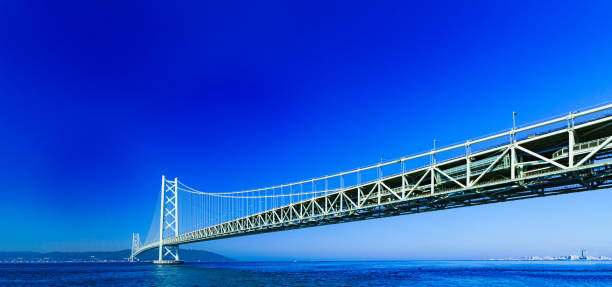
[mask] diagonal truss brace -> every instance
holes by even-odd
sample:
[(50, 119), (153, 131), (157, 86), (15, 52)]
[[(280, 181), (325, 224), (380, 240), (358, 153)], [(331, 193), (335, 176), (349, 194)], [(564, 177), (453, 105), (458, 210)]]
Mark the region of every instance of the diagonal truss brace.
[(466, 186), (458, 181), (454, 178), (450, 176), (438, 168), (436, 167), (434, 167), (435, 170), (449, 179), (460, 186), (460, 187), (465, 188)]
[(609, 144), (612, 140), (612, 136), (610, 137), (609, 137), (600, 145), (592, 151), (575, 165), (575, 166), (579, 166), (583, 164), (594, 155)]
[(417, 182), (411, 189), (407, 195), (406, 194), (406, 198), (410, 197), (410, 196), (414, 191), (415, 190), (419, 187), (422, 182), (426, 177), (428, 173), (432, 172), (432, 170), (431, 169), (427, 169), (420, 179)]
[(469, 184), (470, 187), (473, 186), (486, 174), (503, 158), (510, 149), (511, 148), (506, 148), (481, 174), (478, 178)]
[(562, 169), (568, 169), (568, 167), (557, 162), (547, 158), (543, 156), (525, 148), (518, 145), (515, 145), (516, 148), (524, 152), (540, 159), (548, 163), (556, 166)]

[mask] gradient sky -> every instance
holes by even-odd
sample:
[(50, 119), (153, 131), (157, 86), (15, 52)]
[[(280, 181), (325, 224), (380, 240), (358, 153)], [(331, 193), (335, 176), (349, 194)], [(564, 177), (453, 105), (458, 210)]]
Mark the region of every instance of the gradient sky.
[[(511, 111), (518, 111), (518, 123), (527, 123), (612, 99), (612, 4), (608, 1), (525, 1), (416, 2), (304, 1), (203, 2), (194, 1), (0, 1), (0, 128), (2, 132), (0, 170), (1, 207), (0, 250), (111, 250), (130, 247), (131, 232), (147, 232), (157, 199), (161, 174), (179, 178), (188, 185), (208, 190), (232, 191), (310, 178), (431, 149), (432, 138), (444, 145), (512, 127)], [(612, 255), (611, 192), (602, 190), (589, 192), (214, 241), (189, 245), (241, 259), (356, 259), (481, 258), (532, 255), (564, 255), (586, 247), (592, 255)]]

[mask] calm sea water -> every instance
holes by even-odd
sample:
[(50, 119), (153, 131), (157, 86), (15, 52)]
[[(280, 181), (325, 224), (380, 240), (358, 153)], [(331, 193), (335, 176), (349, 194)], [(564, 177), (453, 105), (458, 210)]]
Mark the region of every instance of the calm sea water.
[(519, 261), (515, 262), (501, 261), (391, 261), (367, 262), (262, 262), (204, 263), (188, 263), (178, 266), (161, 266), (143, 263), (67, 264), (0, 264), (0, 286), (170, 286), (489, 286), (612, 286), (612, 262), (535, 262)]

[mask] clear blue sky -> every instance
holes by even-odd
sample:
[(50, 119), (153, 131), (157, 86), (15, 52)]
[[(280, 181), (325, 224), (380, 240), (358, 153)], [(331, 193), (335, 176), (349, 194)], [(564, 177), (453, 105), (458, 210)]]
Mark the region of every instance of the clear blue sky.
[[(612, 4), (608, 1), (538, 1), (534, 3), (510, 1), (427, 2), (293, 1), (236, 2), (172, 1), (0, 1), (0, 127), (2, 138), (0, 142), (1, 250), (109, 250), (130, 247), (131, 232), (146, 232), (156, 203), (161, 175), (178, 176), (183, 182), (202, 189), (228, 191), (282, 183), (330, 173), (430, 149), (434, 137), (443, 145), (511, 127), (511, 111), (517, 111), (520, 124), (610, 100), (612, 93)], [(190, 245), (242, 259), (410, 258), (479, 258), (533, 255), (560, 255), (586, 247), (592, 254), (612, 256), (611, 192), (604, 190), (591, 192), (245, 237)]]

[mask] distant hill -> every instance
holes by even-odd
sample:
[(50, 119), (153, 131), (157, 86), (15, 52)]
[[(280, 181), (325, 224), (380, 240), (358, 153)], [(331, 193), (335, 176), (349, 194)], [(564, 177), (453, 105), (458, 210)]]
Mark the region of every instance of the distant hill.
[[(0, 262), (106, 262), (110, 262), (127, 261), (131, 253), (129, 249), (124, 250), (104, 252), (50, 252), (46, 253), (32, 252), (0, 252)], [(187, 262), (226, 262), (234, 260), (218, 254), (202, 250), (186, 249), (180, 249), (180, 259)], [(141, 261), (152, 261), (157, 259), (158, 253), (158, 249), (153, 249), (142, 253), (136, 257)]]

